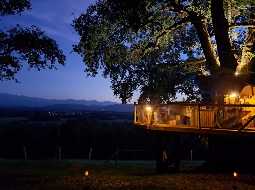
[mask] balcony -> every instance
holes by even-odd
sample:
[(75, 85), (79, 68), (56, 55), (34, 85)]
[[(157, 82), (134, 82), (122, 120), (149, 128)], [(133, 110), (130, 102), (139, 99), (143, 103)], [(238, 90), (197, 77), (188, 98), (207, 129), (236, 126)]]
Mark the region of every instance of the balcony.
[(134, 119), (134, 124), (139, 127), (143, 127), (147, 129), (154, 130), (166, 131), (179, 132), (191, 133), (226, 134), (248, 134), (255, 133), (255, 104), (226, 104), (222, 105), (212, 104), (178, 103), (170, 103), (172, 104), (149, 105), (135, 104)]

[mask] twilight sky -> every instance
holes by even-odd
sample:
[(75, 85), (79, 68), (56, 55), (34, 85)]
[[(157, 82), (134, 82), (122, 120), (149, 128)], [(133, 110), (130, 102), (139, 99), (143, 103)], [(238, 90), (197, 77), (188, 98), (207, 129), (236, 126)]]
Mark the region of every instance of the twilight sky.
[(60, 48), (63, 49), (67, 58), (65, 66), (58, 66), (58, 70), (48, 70), (42, 71), (28, 70), (25, 66), (23, 69), (17, 76), (20, 83), (16, 83), (13, 81), (8, 81), (0, 82), (0, 93), (7, 93), (30, 96), (37, 97), (61, 99), (71, 98), (74, 99), (89, 99), (87, 100), (95, 99), (101, 101), (107, 100), (120, 102), (116, 97), (114, 97), (110, 87), (110, 82), (102, 77), (88, 78), (84, 72), (85, 67), (82, 62), (80, 56), (72, 52), (72, 44), (78, 41), (78, 36), (71, 26), (72, 20), (85, 10), (92, 3), (96, 0), (31, 0), (32, 6), (32, 10), (22, 13), (22, 15), (4, 17), (0, 17), (1, 29), (7, 29), (19, 23), (22, 26), (27, 26), (36, 25), (46, 32), (46, 34), (55, 39), (59, 45)]

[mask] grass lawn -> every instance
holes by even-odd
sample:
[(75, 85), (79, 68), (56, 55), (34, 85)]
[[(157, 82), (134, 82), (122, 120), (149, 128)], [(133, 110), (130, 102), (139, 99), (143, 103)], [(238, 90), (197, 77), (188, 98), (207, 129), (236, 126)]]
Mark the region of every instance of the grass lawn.
[[(113, 163), (106, 163), (103, 161), (83, 161), (75, 160), (53, 161), (12, 161), (0, 160), (0, 190), (70, 190), (121, 190), (125, 189), (132, 190), (182, 190), (186, 189), (197, 190), (204, 190), (208, 189), (215, 190), (219, 189), (224, 190), (255, 189), (255, 176), (245, 174), (241, 174), (237, 177), (233, 177), (233, 173), (205, 173), (191, 172), (184, 169), (181, 173), (159, 175), (155, 173), (153, 162), (120, 162), (116, 165)], [(190, 167), (193, 163), (184, 163), (183, 165)], [(84, 175), (85, 171), (88, 171), (88, 176)], [(197, 163), (193, 162), (195, 166)]]

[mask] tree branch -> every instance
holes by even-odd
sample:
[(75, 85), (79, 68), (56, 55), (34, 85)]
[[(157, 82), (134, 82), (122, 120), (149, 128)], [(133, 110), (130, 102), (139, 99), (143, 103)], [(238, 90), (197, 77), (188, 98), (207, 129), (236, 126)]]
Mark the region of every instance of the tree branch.
[(211, 8), (212, 22), (214, 30), (217, 47), (220, 63), (220, 67), (223, 73), (234, 73), (238, 64), (236, 59), (232, 50), (232, 46), (230, 40), (228, 32), (229, 32), (229, 24), (226, 18), (225, 19), (224, 8), (224, 0), (212, 0), (211, 3)]
[(246, 23), (242, 23), (240, 24), (231, 24), (229, 27), (229, 29), (232, 29), (242, 27), (251, 28), (255, 28), (255, 23), (253, 24)]
[(149, 43), (145, 46), (144, 50), (151, 48), (156, 48), (158, 46), (160, 38), (161, 38), (168, 33), (172, 31), (177, 29), (179, 27), (188, 22), (189, 22), (189, 17), (186, 17), (182, 19), (178, 22), (177, 22), (170, 26), (164, 29), (163, 30), (161, 33), (156, 36), (154, 41)]
[(178, 22), (177, 22), (170, 26), (164, 29), (163, 30), (160, 34), (156, 36), (155, 45), (155, 47), (158, 46), (159, 41), (161, 37), (162, 37), (168, 33), (172, 31), (178, 29), (176, 28), (183, 26), (181, 25), (188, 23), (186, 22), (190, 22), (190, 18), (189, 17), (185, 17), (182, 19)]
[(190, 60), (186, 61), (185, 64), (193, 65), (197, 64), (195, 65), (199, 64), (202, 64), (206, 62), (206, 59), (202, 58), (204, 59)]

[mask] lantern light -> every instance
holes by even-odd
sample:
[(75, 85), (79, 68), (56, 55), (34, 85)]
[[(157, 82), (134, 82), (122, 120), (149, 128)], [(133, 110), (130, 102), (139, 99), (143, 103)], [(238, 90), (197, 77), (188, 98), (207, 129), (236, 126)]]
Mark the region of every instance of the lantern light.
[(238, 93), (234, 92), (233, 92), (229, 94), (229, 97), (232, 98), (237, 98), (238, 97)]
[(145, 107), (146, 112), (147, 111), (148, 112), (152, 112), (152, 107), (148, 105)]

